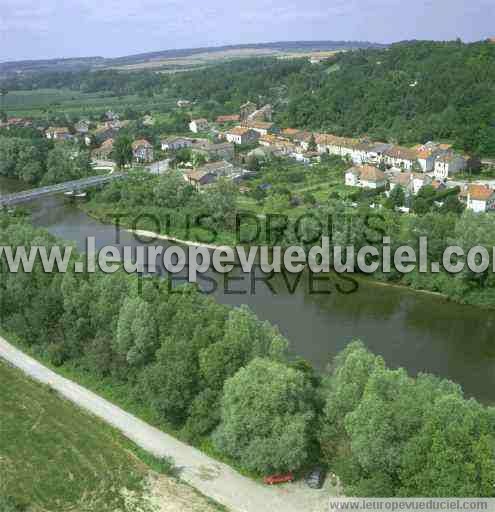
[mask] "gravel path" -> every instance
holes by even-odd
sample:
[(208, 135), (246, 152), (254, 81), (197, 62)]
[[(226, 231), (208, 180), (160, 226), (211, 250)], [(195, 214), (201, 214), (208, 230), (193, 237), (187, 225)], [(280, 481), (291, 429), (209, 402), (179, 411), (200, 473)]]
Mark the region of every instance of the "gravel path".
[(0, 356), (14, 366), (22, 370), (35, 380), (49, 385), (67, 399), (100, 418), (116, 428), (140, 447), (158, 457), (171, 456), (181, 471), (181, 478), (207, 496), (222, 504), (234, 512), (322, 512), (328, 510), (327, 499), (328, 494), (324, 491), (315, 491), (308, 488), (301, 482), (275, 487), (268, 487), (242, 476), (230, 467), (213, 459), (196, 449), (155, 428), (74, 382), (62, 377), (19, 350), (0, 337)]

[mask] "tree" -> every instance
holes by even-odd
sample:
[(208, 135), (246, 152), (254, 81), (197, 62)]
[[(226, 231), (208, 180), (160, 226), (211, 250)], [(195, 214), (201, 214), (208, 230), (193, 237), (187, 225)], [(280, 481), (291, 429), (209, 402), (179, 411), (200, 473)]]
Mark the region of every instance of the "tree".
[(317, 145), (315, 137), (313, 133), (312, 132), (308, 145), (308, 150), (312, 152), (316, 151), (317, 149)]
[(391, 209), (398, 207), (404, 206), (406, 198), (405, 192), (402, 186), (398, 185), (392, 189), (388, 198), (386, 202), (387, 207)]
[(116, 138), (112, 153), (112, 157), (116, 163), (117, 167), (121, 169), (128, 165), (132, 163), (133, 159), (132, 143), (132, 139), (127, 135), (122, 135)]
[(311, 437), (311, 427), (314, 415), (311, 405), (313, 391), (303, 374), (278, 362), (255, 358), (247, 367), (240, 369), (238, 373), (226, 382), (221, 407), (221, 423), (214, 435), (214, 444), (218, 449), (239, 461), (246, 469), (264, 474), (298, 469), (307, 462)]

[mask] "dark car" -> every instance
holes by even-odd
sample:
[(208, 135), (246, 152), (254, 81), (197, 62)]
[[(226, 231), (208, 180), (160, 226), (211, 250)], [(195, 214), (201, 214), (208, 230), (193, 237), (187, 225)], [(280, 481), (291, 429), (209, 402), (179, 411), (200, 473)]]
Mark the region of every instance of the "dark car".
[(325, 468), (320, 467), (316, 467), (309, 472), (306, 476), (305, 480), (307, 485), (311, 488), (316, 489), (322, 489), (325, 480), (326, 474)]

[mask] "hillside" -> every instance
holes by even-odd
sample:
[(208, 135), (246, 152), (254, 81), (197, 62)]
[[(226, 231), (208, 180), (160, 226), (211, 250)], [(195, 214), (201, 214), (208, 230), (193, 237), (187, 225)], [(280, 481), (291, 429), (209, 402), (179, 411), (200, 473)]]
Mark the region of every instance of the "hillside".
[(332, 62), (325, 64), (326, 78), (291, 98), (284, 120), (287, 125), (320, 130), (348, 136), (367, 135), (374, 139), (409, 144), (435, 139), (453, 141), (459, 149), (483, 155), (495, 155), (495, 45), (488, 42), (465, 44), (458, 42), (437, 43), (433, 42), (407, 42), (396, 44), (385, 50), (372, 49), (338, 54)]
[(375, 43), (356, 41), (291, 41), (287, 42), (278, 42), (219, 46), (184, 49), (174, 49), (143, 53), (115, 58), (94, 57), (15, 61), (0, 63), (0, 79), (20, 73), (28, 74), (42, 72), (65, 72), (106, 68), (146, 67), (189, 66), (187, 59), (194, 58), (193, 62), (197, 61), (199, 55), (203, 61), (207, 57), (210, 61), (223, 60), (226, 55), (232, 58), (240, 58), (244, 56), (262, 56), (298, 52), (308, 52), (331, 51), (385, 46)]
[(48, 388), (32, 381), (0, 360), (0, 383), (4, 391), (0, 396), (0, 511), (7, 512), (21, 511), (40, 512), (46, 511), (55, 512), (74, 510), (89, 512), (190, 512), (203, 511), (212, 512), (218, 509), (187, 486), (169, 477), (150, 472), (149, 468), (134, 455), (132, 445), (114, 430), (61, 398)]

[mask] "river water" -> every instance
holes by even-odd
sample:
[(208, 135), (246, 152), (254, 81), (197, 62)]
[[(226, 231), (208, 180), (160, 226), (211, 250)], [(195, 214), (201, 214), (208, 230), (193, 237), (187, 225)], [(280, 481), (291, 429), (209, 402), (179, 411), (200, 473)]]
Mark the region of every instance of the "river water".
[[(248, 304), (259, 317), (277, 325), (291, 342), (292, 350), (322, 370), (331, 360), (353, 338), (361, 338), (374, 353), (382, 355), (390, 367), (405, 367), (410, 373), (427, 372), (451, 379), (462, 385), (466, 393), (486, 403), (495, 403), (495, 312), (454, 304), (436, 296), (399, 288), (380, 286), (361, 282), (358, 291), (347, 295), (338, 292), (334, 283), (315, 283), (313, 290), (328, 290), (330, 294), (311, 294), (307, 279), (303, 278), (293, 294), (289, 292), (283, 279), (277, 278), (272, 282), (277, 294), (273, 294), (264, 282), (256, 282), (255, 293), (251, 293), (250, 280), (229, 283), (228, 290), (247, 292), (242, 295), (225, 292), (223, 281), (219, 278), (219, 288), (214, 295), (223, 304)], [(74, 241), (83, 251), (86, 237), (93, 235), (99, 248), (116, 242), (115, 226), (106, 225), (92, 219), (61, 196), (48, 198), (25, 205), (32, 211), (33, 223), (64, 239)], [(0, 179), (0, 194), (21, 189), (22, 185), (12, 180)], [(129, 232), (120, 230), (120, 244), (135, 246), (140, 244)], [(349, 289), (345, 282), (340, 281), (341, 287)]]

